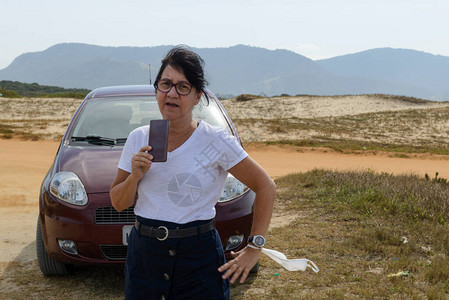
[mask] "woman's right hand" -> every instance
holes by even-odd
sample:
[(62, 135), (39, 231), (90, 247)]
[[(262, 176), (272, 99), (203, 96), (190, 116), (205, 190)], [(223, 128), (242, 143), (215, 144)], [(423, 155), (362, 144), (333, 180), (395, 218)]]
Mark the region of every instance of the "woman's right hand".
[(144, 146), (138, 151), (140, 152), (135, 153), (132, 158), (132, 171), (131, 175), (137, 180), (140, 181), (148, 170), (150, 169), (152, 162), (153, 156), (146, 151), (151, 151), (152, 147), (150, 146)]

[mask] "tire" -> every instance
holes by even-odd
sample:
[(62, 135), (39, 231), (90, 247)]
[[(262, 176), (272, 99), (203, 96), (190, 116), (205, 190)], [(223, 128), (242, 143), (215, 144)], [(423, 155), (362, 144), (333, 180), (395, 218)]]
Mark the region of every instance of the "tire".
[(47, 253), (43, 240), (42, 235), (40, 219), (39, 217), (37, 222), (36, 239), (36, 250), (39, 267), (44, 276), (61, 276), (68, 275), (68, 270), (66, 264), (53, 260)]

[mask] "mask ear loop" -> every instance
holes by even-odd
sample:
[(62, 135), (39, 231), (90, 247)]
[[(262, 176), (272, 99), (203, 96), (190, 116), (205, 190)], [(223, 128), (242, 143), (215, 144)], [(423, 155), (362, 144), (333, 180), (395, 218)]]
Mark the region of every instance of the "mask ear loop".
[(307, 259), (307, 267), (311, 268), (315, 273), (318, 273), (319, 271), (319, 269), (313, 261)]

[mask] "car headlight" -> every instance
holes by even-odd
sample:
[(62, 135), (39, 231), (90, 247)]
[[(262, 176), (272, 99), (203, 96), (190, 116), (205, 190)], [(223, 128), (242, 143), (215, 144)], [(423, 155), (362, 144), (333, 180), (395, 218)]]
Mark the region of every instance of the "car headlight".
[(241, 195), (246, 192), (249, 188), (241, 182), (235, 178), (232, 174), (228, 174), (220, 197), (218, 201), (219, 202), (226, 202), (231, 200)]
[(72, 172), (57, 172), (53, 177), (50, 184), (50, 191), (54, 196), (63, 201), (65, 201), (71, 204), (82, 206), (87, 204), (88, 200), (87, 194), (83, 184), (76, 174)]

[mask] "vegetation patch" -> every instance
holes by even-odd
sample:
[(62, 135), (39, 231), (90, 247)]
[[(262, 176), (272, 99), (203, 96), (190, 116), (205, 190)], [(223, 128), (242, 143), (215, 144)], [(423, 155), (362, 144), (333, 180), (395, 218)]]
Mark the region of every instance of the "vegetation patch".
[[(386, 173), (360, 172), (335, 172), (320, 170), (314, 170), (306, 173), (293, 174), (276, 179), (278, 190), (275, 205), (275, 214), (289, 216), (293, 221), (282, 227), (272, 227), (267, 237), (267, 248), (281, 251), (289, 258), (306, 258), (312, 260), (321, 269), (317, 274), (310, 270), (294, 272), (286, 270), (262, 253), (259, 274), (250, 276), (244, 284), (237, 283), (231, 286), (232, 299), (434, 299), (446, 299), (449, 295), (449, 186), (446, 181), (438, 177), (419, 178), (415, 176), (395, 176)], [(109, 267), (73, 267), (68, 277), (44, 277), (39, 271), (36, 261), (29, 263), (9, 263), (2, 275), (2, 296), (8, 299), (74, 298), (79, 299), (124, 299), (124, 281), (123, 266)]]
[(427, 180), (413, 176), (394, 176), (386, 173), (378, 174), (371, 172), (333, 172), (321, 170), (316, 170), (302, 174), (294, 174), (277, 179), (278, 192), (275, 209), (295, 214), (297, 220), (284, 227), (270, 230), (267, 247), (281, 251), (289, 258), (308, 258), (315, 262), (321, 270), (315, 274), (309, 269), (305, 272), (288, 272), (269, 259), (263, 258), (260, 274), (250, 284), (241, 286), (243, 295), (236, 293), (236, 299), (368, 299), (419, 298), (436, 299), (447, 298), (449, 294), (449, 230), (447, 225), (449, 218), (449, 186), (436, 180)]
[(449, 144), (448, 140), (449, 134), (449, 106), (434, 108), (426, 108), (337, 116), (306, 118), (291, 117), (285, 118), (241, 118), (244, 116), (234, 116), (233, 121), (244, 142), (259, 142), (273, 144), (289, 144), (302, 146), (327, 147), (337, 150), (373, 150), (403, 153), (427, 153), (449, 155)]
[(57, 139), (61, 138), (67, 127), (72, 117), (82, 100), (73, 98), (0, 98), (0, 138), (8, 138), (17, 137), (23, 139), (33, 140), (44, 139)]
[(247, 101), (255, 99), (263, 98), (262, 96), (247, 94), (242, 94), (238, 96), (234, 99), (237, 101)]
[(271, 145), (290, 145), (302, 147), (313, 147), (311, 148), (320, 147), (329, 148), (342, 153), (350, 153), (356, 151), (379, 151), (396, 153), (395, 157), (400, 157), (405, 158), (410, 157), (406, 154), (417, 153), (426, 153), (440, 155), (449, 155), (449, 148), (445, 145), (442, 147), (438, 147), (424, 144), (420, 146), (411, 144), (397, 144), (373, 142), (360, 140), (342, 139), (336, 139), (320, 137), (315, 137), (315, 139), (293, 140), (265, 141), (264, 144)]
[(41, 85), (34, 83), (29, 84), (16, 81), (12, 81), (2, 80), (0, 83), (0, 93), (5, 97), (11, 98), (26, 97), (47, 97), (70, 98), (83, 99), (91, 91), (87, 89), (76, 89), (78, 88), (67, 89), (55, 86), (47, 86)]

